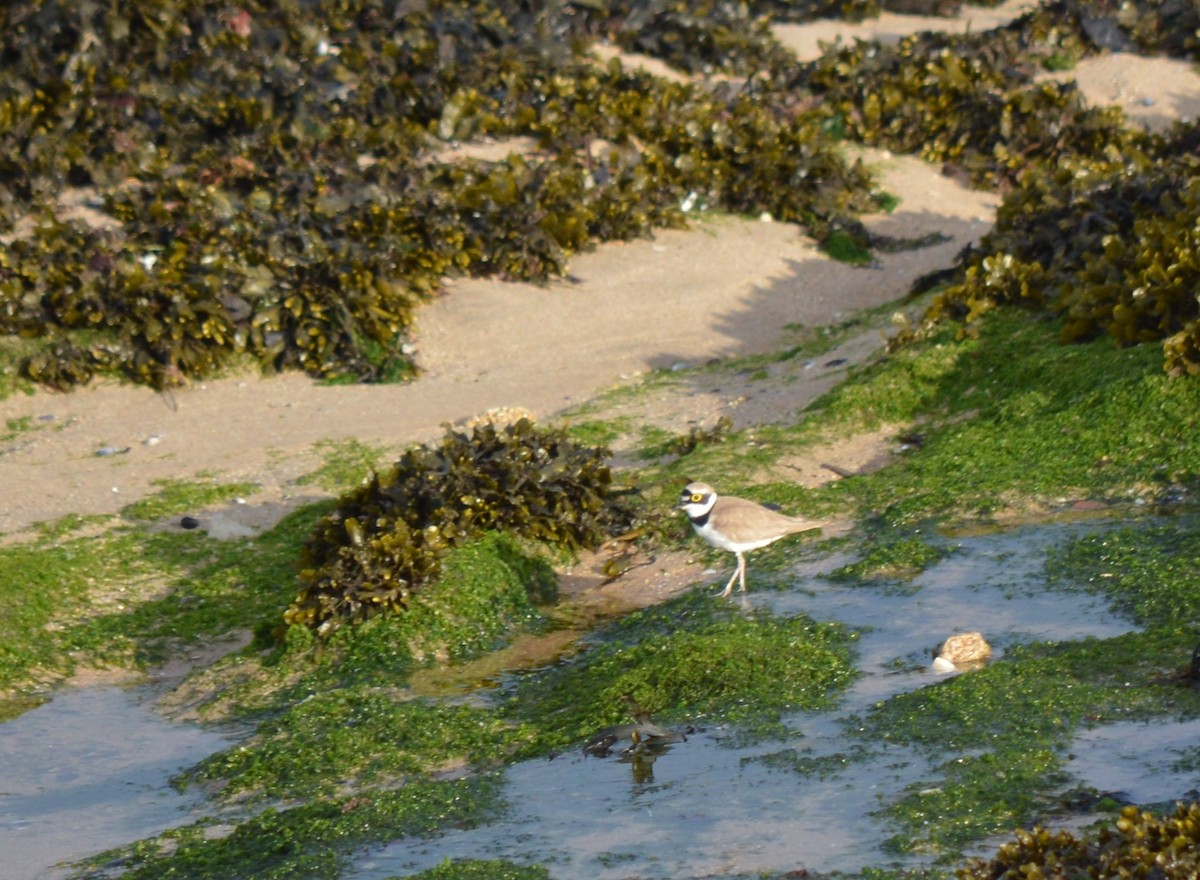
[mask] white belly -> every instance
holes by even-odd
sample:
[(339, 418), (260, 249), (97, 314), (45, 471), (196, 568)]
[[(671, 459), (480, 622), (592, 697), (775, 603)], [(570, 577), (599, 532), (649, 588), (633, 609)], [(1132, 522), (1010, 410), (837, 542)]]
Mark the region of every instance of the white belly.
[(711, 545), (730, 552), (739, 553), (767, 546), (782, 537), (783, 533), (748, 541), (736, 541), (714, 532), (709, 523), (700, 526), (693, 523), (693, 527), (696, 533)]

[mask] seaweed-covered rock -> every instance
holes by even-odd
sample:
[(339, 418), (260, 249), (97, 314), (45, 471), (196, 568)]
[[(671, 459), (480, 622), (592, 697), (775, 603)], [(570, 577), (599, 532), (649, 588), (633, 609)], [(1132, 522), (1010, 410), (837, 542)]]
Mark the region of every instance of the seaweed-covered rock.
[(963, 35), (928, 32), (913, 34), (891, 47), (859, 39), (852, 45), (828, 51), (823, 57), (800, 67), (791, 77), (792, 87), (803, 86), (821, 98), (822, 108), (852, 139), (923, 157), (959, 170), (977, 185), (1014, 186), (1022, 172), (1031, 167), (1053, 165), (1066, 156), (1096, 157), (1140, 143), (1143, 136), (1127, 127), (1122, 113), (1114, 109), (1086, 107), (1075, 85), (1033, 81), (1038, 69), (1096, 51), (1070, 4), (1057, 3), (1029, 12), (1003, 28)]
[(449, 430), (440, 443), (410, 450), (392, 468), (339, 499), (336, 510), (321, 521), (303, 547), (299, 579), (302, 590), (285, 615), (286, 623), (304, 623), (326, 633), (340, 622), (365, 619), (377, 613), (404, 611), (410, 596), (437, 575), (445, 552), (487, 532), (504, 532), (572, 551), (595, 546), (630, 527), (635, 514), (624, 494), (613, 487), (604, 449), (578, 446), (563, 431), (541, 429), (524, 419), (500, 430), (489, 424), (475, 428), (471, 436)]
[[(816, 113), (800, 113), (778, 94), (669, 83), (618, 64), (599, 65), (582, 51), (595, 26), (581, 4), (462, 0), (383, 4), (370, 0), (224, 4), (210, 0), (81, 5), (27, 0), (0, 6), (0, 229), (0, 331), (43, 340), (22, 366), (26, 377), (64, 388), (109, 371), (161, 388), (211, 374), (245, 352), (269, 369), (297, 368), (320, 377), (366, 381), (403, 379), (413, 371), (404, 340), (416, 305), (447, 278), (464, 273), (540, 281), (563, 272), (571, 255), (597, 241), (631, 238), (684, 222), (684, 200), (803, 223), (819, 237), (876, 203), (869, 174), (843, 161)], [(539, 152), (492, 163), (445, 164), (437, 152), (444, 142), (487, 136), (534, 136)], [(102, 227), (59, 216), (57, 201), (90, 189)], [(598, 139), (618, 147), (605, 157), (588, 150)]]
[(1190, 148), (1200, 131), (1196, 124), (1178, 128), (1170, 139), (1147, 141), (1147, 150), (1132, 151), (1105, 162), (1069, 162), (1052, 171), (1031, 172), (1001, 206), (994, 229), (960, 259), (961, 275), (936, 297), (924, 316), (929, 323), (948, 318), (970, 322), (994, 307), (1012, 304), (1064, 314), (1064, 341), (1084, 340), (1106, 333), (1122, 345), (1159, 341), (1164, 347), (1164, 367), (1171, 372), (1200, 373), (1200, 305), (1194, 293), (1200, 285), (1200, 237), (1194, 220), (1200, 213), (1200, 162)]
[[(20, 1), (0, 5), (0, 289), (0, 333), (25, 335), (25, 376), (61, 389), (113, 371), (158, 388), (213, 374), (244, 353), (268, 369), (295, 369), (337, 380), (391, 381), (413, 374), (406, 337), (415, 307), (447, 278), (464, 273), (541, 281), (563, 272), (572, 255), (598, 241), (626, 239), (685, 222), (685, 203), (799, 222), (821, 241), (867, 240), (855, 216), (880, 204), (870, 174), (840, 157), (835, 134), (918, 154), (961, 170), (976, 182), (1016, 187), (1027, 170), (1075, 161), (1130, 161), (1146, 140), (1115, 111), (1087, 109), (1073, 86), (1031, 82), (1032, 73), (1116, 44), (1195, 55), (1198, 10), (1174, 0), (1091, 4), (1070, 0), (1047, 4), (1004, 28), (968, 36), (917, 35), (892, 48), (859, 42), (802, 67), (769, 33), (770, 20), (877, 13), (876, 0), (710, 0), (700, 5), (673, 0), (530, 4), (515, 0), (287, 0), (230, 5), (212, 0), (144, 0), (119, 5)], [(667, 58), (683, 70), (735, 73), (741, 81), (672, 83), (587, 56), (587, 41), (599, 37)], [(441, 161), (444, 142), (515, 134), (536, 139), (538, 151), (492, 163)], [(1167, 346), (1179, 362), (1193, 360), (1194, 328)], [(81, 191), (93, 193), (88, 214), (62, 212)]]
[(791, 55), (771, 36), (768, 19), (758, 8), (764, 4), (747, 4), (738, 0), (707, 0), (699, 3), (686, 0), (633, 0), (604, 4), (603, 15), (592, 15), (592, 28), (625, 49), (661, 58), (677, 68), (691, 73), (714, 72), (742, 75), (786, 65)]
[(1200, 50), (1200, 9), (1193, 3), (1175, 0), (1089, 0), (1069, 0), (1064, 5), (1078, 13), (1081, 25), (1088, 37), (1097, 47), (1117, 51), (1139, 51), (1149, 54), (1167, 54), (1178, 57), (1197, 58)]
[(1077, 838), (1069, 832), (1035, 828), (1030, 831), (1018, 831), (1014, 842), (1003, 844), (995, 858), (988, 861), (978, 860), (956, 872), (960, 880), (1076, 880), (1103, 880), (1107, 878), (1156, 878), (1160, 880), (1191, 880), (1200, 874), (1200, 804), (1176, 804), (1175, 813), (1159, 818), (1130, 806), (1124, 808), (1114, 828), (1102, 829), (1093, 840)]

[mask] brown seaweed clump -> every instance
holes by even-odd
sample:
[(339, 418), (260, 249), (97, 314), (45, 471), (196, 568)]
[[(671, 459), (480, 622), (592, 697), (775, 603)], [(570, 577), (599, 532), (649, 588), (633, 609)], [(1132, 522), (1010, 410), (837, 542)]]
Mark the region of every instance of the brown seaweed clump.
[(1117, 157), (1108, 162), (1066, 163), (1054, 170), (1031, 172), (1000, 207), (995, 228), (960, 259), (961, 275), (937, 295), (924, 317), (929, 324), (948, 318), (969, 323), (1000, 305), (1018, 305), (1063, 315), (1063, 341), (1080, 341), (1106, 334), (1123, 346), (1156, 341), (1163, 345), (1165, 369), (1173, 373), (1200, 374), (1200, 244), (1195, 218), (1200, 215), (1200, 162), (1191, 146), (1200, 138), (1200, 126), (1179, 127), (1170, 138), (1156, 140), (1146, 152)]
[[(1015, 304), (1063, 315), (1063, 341), (1082, 341), (1106, 334), (1122, 345), (1160, 342), (1167, 372), (1200, 373), (1200, 303), (1194, 293), (1198, 285), (1196, 150), (1200, 127), (1181, 124), (1165, 136), (1132, 128), (1118, 108), (1087, 108), (1074, 84), (1035, 82), (1034, 74), (1113, 47), (1196, 57), (1200, 7), (1168, 2), (1086, 4), (1064, 0), (1046, 4), (996, 31), (969, 35), (915, 34), (891, 48), (861, 41), (803, 67), (792, 81), (820, 95), (831, 121), (857, 140), (923, 156), (980, 185), (997, 186), (1006, 194), (994, 230), (960, 257), (956, 268), (917, 283), (914, 293), (948, 280), (924, 315), (926, 328), (948, 318), (970, 324), (993, 307)], [(899, 346), (914, 336), (905, 332), (892, 343)]]
[[(563, 274), (571, 256), (602, 241), (625, 240), (687, 223), (686, 204), (800, 223), (833, 253), (843, 239), (876, 248), (856, 217), (887, 202), (866, 170), (839, 153), (840, 136), (924, 156), (981, 184), (1015, 190), (1028, 172), (1079, 162), (1133, 163), (1147, 142), (1116, 110), (1086, 108), (1072, 85), (1033, 82), (1033, 74), (1111, 47), (1196, 56), (1200, 9), (1174, 0), (1048, 2), (1004, 29), (964, 36), (916, 35), (891, 48), (859, 41), (803, 66), (769, 32), (771, 21), (876, 14), (877, 0), (655, 0), (530, 4), (515, 0), (244, 0), (142, 0), (119, 4), (18, 1), (0, 5), (0, 256), (0, 349), (33, 381), (64, 390), (106, 373), (161, 388), (210, 375), (241, 359), (339, 381), (393, 381), (413, 375), (408, 336), (416, 306), (449, 278), (463, 274), (540, 281)], [(666, 59), (685, 72), (724, 74), (720, 81), (671, 82), (589, 56), (590, 42), (600, 38)], [(486, 137), (522, 137), (537, 147), (494, 162), (444, 160), (444, 145)], [(887, 7), (952, 12), (957, 0), (894, 0)], [(1191, 358), (1189, 336), (1171, 342), (1178, 364)]]
[(1017, 832), (1015, 841), (1003, 845), (995, 857), (988, 861), (976, 861), (956, 872), (959, 880), (1106, 880), (1112, 878), (1155, 880), (1191, 880), (1200, 875), (1200, 804), (1176, 804), (1174, 813), (1160, 818), (1131, 806), (1125, 807), (1114, 827), (1101, 830), (1093, 840), (1079, 840), (1068, 831), (1052, 831), (1042, 828)]
[(835, 126), (853, 140), (923, 157), (967, 178), (975, 185), (1009, 189), (1029, 168), (1053, 166), (1066, 156), (1099, 157), (1112, 150), (1136, 149), (1144, 137), (1127, 126), (1123, 113), (1113, 108), (1088, 108), (1074, 83), (1035, 82), (1035, 73), (1099, 51), (1070, 3), (1052, 3), (1023, 15), (1003, 28), (963, 35), (928, 32), (913, 34), (892, 47), (858, 39), (853, 45), (828, 50), (822, 58), (802, 66), (791, 78), (791, 86), (811, 90)]
[(339, 498), (336, 509), (321, 520), (301, 551), (300, 593), (285, 614), (286, 623), (302, 623), (326, 633), (341, 623), (405, 610), (410, 596), (437, 575), (442, 557), (451, 549), (489, 532), (503, 532), (570, 551), (594, 547), (631, 527), (635, 516), (626, 494), (614, 488), (604, 449), (576, 445), (562, 430), (541, 429), (525, 418), (500, 430), (490, 423), (475, 428), (471, 436), (449, 430), (439, 443), (410, 450), (385, 475), (375, 475), (361, 487)]
[[(0, 333), (28, 339), (22, 373), (34, 381), (65, 389), (107, 372), (160, 388), (212, 374), (245, 354), (269, 370), (298, 369), (329, 380), (380, 381), (403, 379), (414, 369), (405, 342), (415, 306), (450, 277), (466, 274), (539, 281), (564, 273), (569, 257), (599, 241), (630, 239), (685, 222), (684, 203), (801, 222), (820, 239), (878, 201), (868, 172), (843, 160), (818, 114), (799, 112), (770, 92), (668, 82), (618, 64), (599, 65), (585, 53), (591, 25), (582, 5), (473, 0), (289, 0), (228, 4), (214, 0), (142, 0), (118, 5), (23, 1), (0, 6), (0, 226)], [(439, 153), (446, 143), (488, 137), (531, 137), (539, 148), (495, 162), (445, 162)], [(91, 217), (61, 210), (82, 200)]]

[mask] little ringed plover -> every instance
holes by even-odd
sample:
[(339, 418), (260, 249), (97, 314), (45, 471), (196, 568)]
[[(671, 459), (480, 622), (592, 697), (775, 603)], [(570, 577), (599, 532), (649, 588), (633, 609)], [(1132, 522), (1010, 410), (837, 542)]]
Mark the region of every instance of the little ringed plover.
[(768, 545), (785, 536), (822, 527), (827, 522), (789, 516), (749, 500), (730, 496), (719, 496), (711, 486), (702, 482), (691, 482), (681, 491), (678, 507), (685, 511), (696, 533), (711, 545), (735, 553), (738, 566), (720, 596), (725, 597), (731, 593), (735, 580), (740, 580), (740, 591), (745, 591), (745, 553)]

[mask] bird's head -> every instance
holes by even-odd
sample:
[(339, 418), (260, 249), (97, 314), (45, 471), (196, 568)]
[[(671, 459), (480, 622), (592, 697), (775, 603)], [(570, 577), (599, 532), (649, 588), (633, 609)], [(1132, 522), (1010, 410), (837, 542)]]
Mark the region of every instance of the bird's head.
[(687, 512), (689, 516), (696, 517), (701, 516), (710, 511), (717, 498), (715, 490), (707, 484), (702, 482), (691, 482), (681, 490), (677, 507)]

